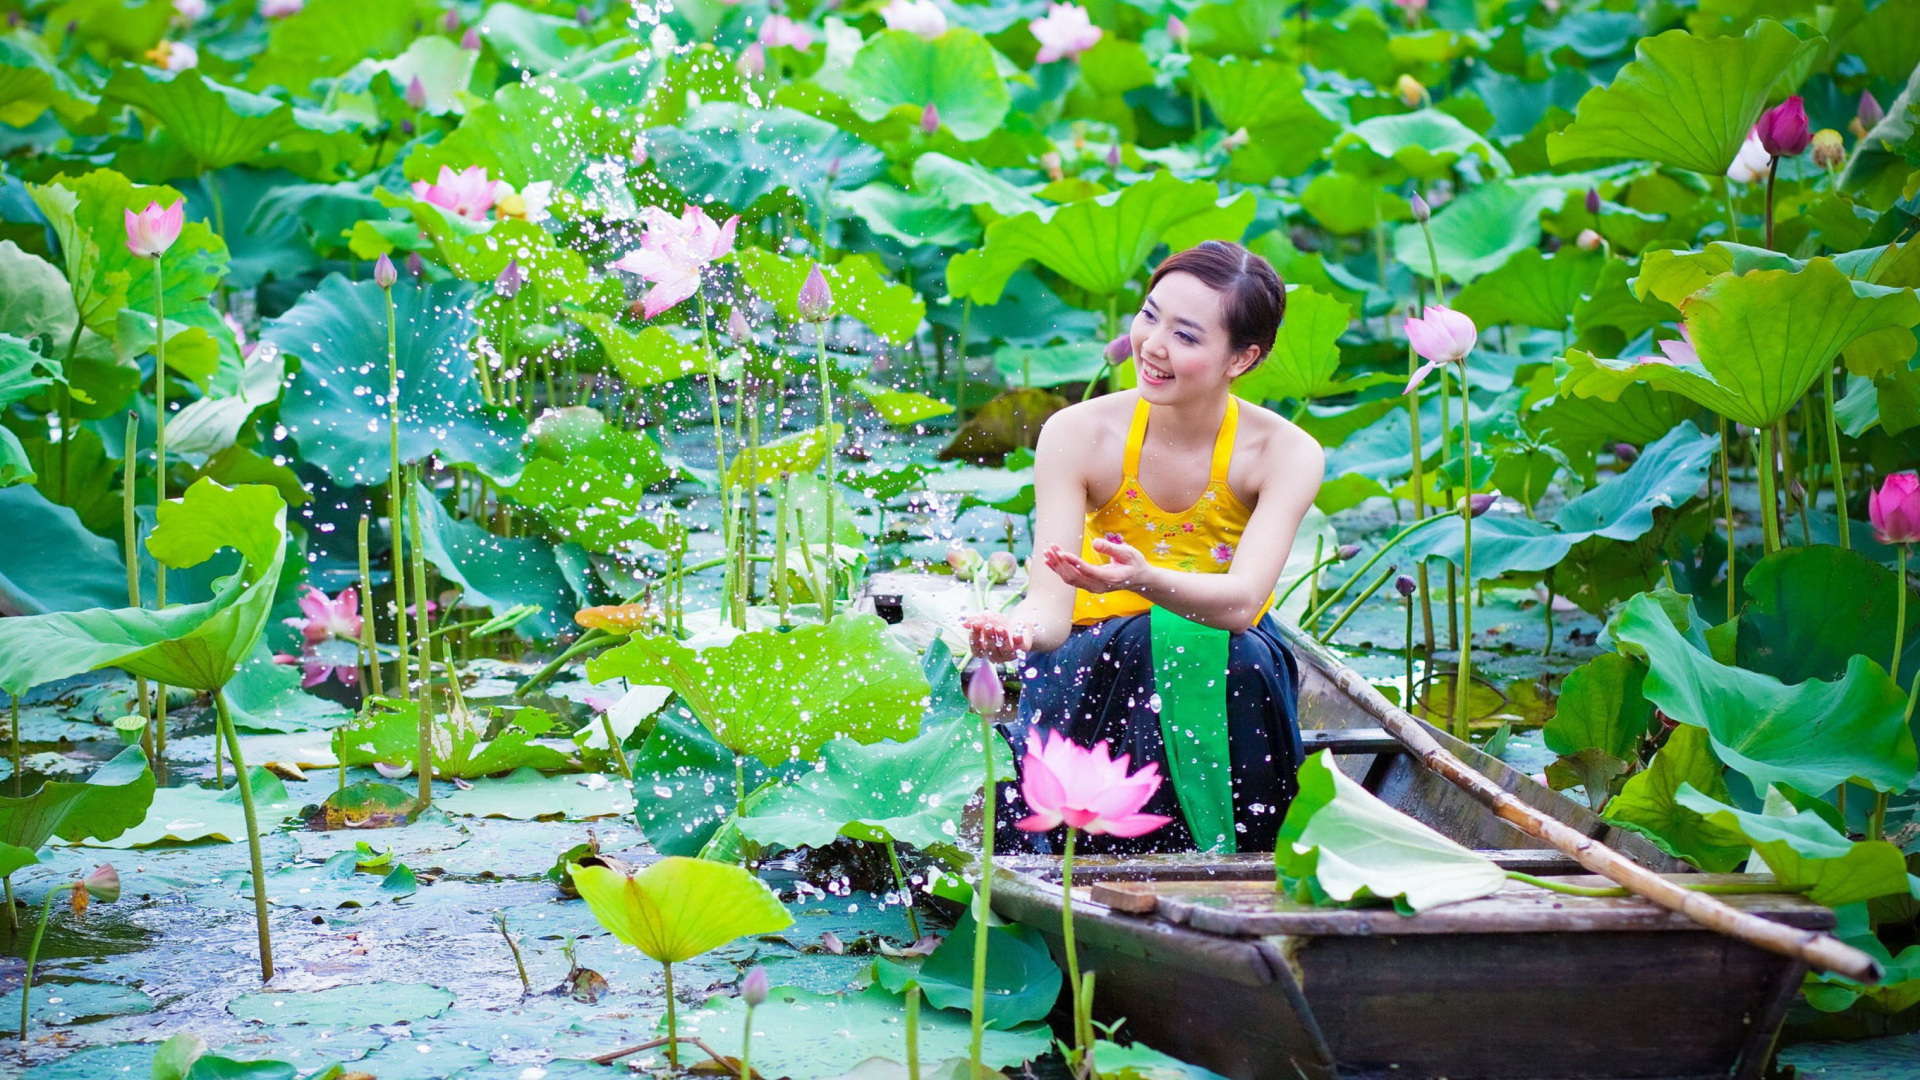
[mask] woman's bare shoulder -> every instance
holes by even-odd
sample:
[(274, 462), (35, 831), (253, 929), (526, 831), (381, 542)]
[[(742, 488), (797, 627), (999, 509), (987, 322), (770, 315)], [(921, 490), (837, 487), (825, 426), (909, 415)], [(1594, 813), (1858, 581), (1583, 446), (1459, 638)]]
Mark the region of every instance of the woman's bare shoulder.
[(1127, 423), (1132, 416), (1134, 391), (1105, 395), (1070, 405), (1053, 414), (1043, 425), (1041, 439), (1043, 446), (1049, 443), (1082, 451), (1093, 448), (1113, 437), (1124, 440)]
[(1324, 473), (1325, 451), (1312, 435), (1288, 419), (1262, 406), (1243, 403), (1240, 416), (1242, 445), (1255, 450), (1258, 460), (1270, 467), (1296, 477), (1308, 470), (1317, 475)]

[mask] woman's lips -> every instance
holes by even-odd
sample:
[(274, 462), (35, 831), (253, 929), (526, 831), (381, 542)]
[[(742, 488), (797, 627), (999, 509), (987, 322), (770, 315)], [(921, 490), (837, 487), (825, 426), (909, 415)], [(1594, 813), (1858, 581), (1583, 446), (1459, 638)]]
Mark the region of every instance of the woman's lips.
[(1174, 377), (1173, 373), (1159, 368), (1143, 359), (1139, 364), (1139, 374), (1143, 381), (1160, 384), (1172, 381)]

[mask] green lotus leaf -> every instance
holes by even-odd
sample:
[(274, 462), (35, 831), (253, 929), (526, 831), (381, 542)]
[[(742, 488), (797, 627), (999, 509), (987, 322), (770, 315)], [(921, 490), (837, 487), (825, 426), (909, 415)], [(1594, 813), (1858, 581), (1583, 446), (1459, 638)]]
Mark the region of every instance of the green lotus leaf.
[[(832, 293), (832, 312), (861, 321), (888, 340), (901, 344), (911, 339), (925, 317), (925, 304), (911, 287), (890, 280), (883, 264), (872, 254), (847, 255), (836, 264), (820, 267)], [(771, 301), (782, 318), (799, 322), (798, 294), (813, 264), (805, 259), (793, 259), (755, 247), (741, 247), (735, 255), (748, 282), (759, 296)]]
[(660, 324), (649, 324), (634, 333), (610, 317), (596, 312), (580, 311), (572, 313), (601, 343), (615, 369), (630, 388), (638, 388), (669, 382), (691, 374), (702, 373), (709, 369), (708, 353), (696, 343), (681, 342)]
[(284, 102), (218, 83), (192, 68), (178, 73), (131, 65), (118, 69), (101, 92), (105, 99), (137, 107), (154, 116), (170, 135), (203, 169), (215, 170), (250, 161), (270, 145), (300, 130), (293, 108)]
[(1483, 174), (1499, 177), (1512, 176), (1513, 170), (1502, 154), (1484, 137), (1449, 114), (1430, 108), (1411, 113), (1382, 115), (1363, 120), (1335, 139), (1330, 153), (1338, 169), (1357, 174), (1371, 174), (1394, 178), (1403, 173), (1423, 181), (1446, 178), (1462, 157), (1471, 154), (1481, 158)]
[(0, 428), (0, 488), (34, 481), (37, 475), (36, 468), (26, 449), (11, 429)]
[(1543, 733), (1547, 747), (1562, 755), (1572, 755), (1588, 748), (1596, 748), (1617, 759), (1630, 760), (1652, 721), (1652, 708), (1641, 691), (1645, 673), (1643, 666), (1617, 653), (1603, 653), (1567, 674), (1554, 715), (1548, 722)]
[(864, 380), (856, 380), (853, 385), (875, 411), (889, 424), (902, 427), (916, 424), (935, 417), (954, 413), (954, 406), (948, 403), (918, 392), (893, 389)]
[[(494, 716), (457, 709), (433, 718), (433, 772), (438, 778), (469, 780), (526, 767), (557, 772), (575, 766), (565, 753), (534, 740), (551, 727), (552, 719), (537, 711), (523, 710), (509, 715), (506, 722), (492, 738), (487, 737)], [(333, 754), (349, 766), (368, 766), (378, 763), (393, 767), (415, 766), (419, 748), (419, 702), (379, 697), (364, 712), (331, 733)]]
[(693, 109), (679, 125), (648, 128), (645, 137), (654, 170), (693, 201), (721, 203), (709, 211), (718, 214), (722, 207), (743, 212), (779, 191), (811, 202), (826, 185), (829, 163), (840, 162), (836, 186), (855, 187), (874, 179), (883, 162), (879, 151), (827, 122), (781, 106), (760, 110), (729, 102), (707, 102)]
[(1335, 170), (1314, 176), (1301, 195), (1302, 208), (1321, 224), (1331, 231), (1345, 235), (1356, 235), (1369, 232), (1377, 226), (1409, 220), (1411, 216), (1410, 202), (1376, 178)]
[(517, 219), (474, 222), (422, 201), (393, 195), (383, 190), (376, 193), (382, 203), (407, 209), (420, 232), (432, 243), (432, 247), (455, 275), (467, 281), (491, 283), (515, 260), (528, 282), (522, 289), (530, 294), (577, 303), (589, 302), (595, 295), (584, 257), (574, 249), (557, 245), (552, 234), (540, 225)]
[(1276, 840), (1277, 871), (1289, 883), (1310, 881), (1312, 894), (1343, 903), (1371, 898), (1390, 899), (1403, 914), (1489, 895), (1506, 883), (1505, 873), (1491, 861), (1387, 805), (1337, 768), (1327, 750), (1311, 755), (1299, 770), (1299, 792), (1290, 806)]
[[(1874, 957), (1883, 966), (1884, 976), (1873, 986), (1833, 973), (1810, 974), (1803, 991), (1808, 1004), (1821, 1012), (1836, 1013), (1847, 1010), (1864, 998), (1875, 1011), (1890, 1016), (1896, 1015), (1920, 1003), (1920, 945), (1908, 945), (1896, 957), (1874, 932), (1872, 911), (1866, 903), (1844, 906), (1836, 912), (1838, 924), (1833, 931), (1834, 936)], [(1809, 1062), (1806, 1057), (1796, 1053), (1795, 1065), (1805, 1068), (1818, 1067), (1821, 1062)], [(1837, 1049), (1847, 1044), (1831, 1044)]]
[[(386, 298), (373, 281), (351, 282), (334, 274), (262, 330), (262, 337), (301, 363), (282, 399), (280, 418), (306, 458), (339, 483), (361, 485), (384, 484), (390, 473), (387, 425)], [(400, 446), (403, 463), (435, 455), (443, 462), (472, 464), (493, 480), (511, 484), (521, 470), (522, 421), (513, 413), (490, 409), (482, 403), (467, 345), (475, 326), (467, 311), (473, 287), (460, 283), (413, 284), (409, 280), (394, 287), (401, 423)]]
[(736, 779), (743, 780), (748, 793), (758, 791), (771, 780), (785, 780), (811, 767), (797, 762), (772, 771), (751, 756), (738, 756), (720, 744), (686, 709), (675, 707), (662, 712), (633, 760), (637, 822), (653, 848), (663, 855), (698, 855), (746, 796), (736, 788)]
[[(142, 822), (111, 839), (91, 838), (80, 842), (85, 846), (123, 850), (148, 847), (192, 844), (208, 840), (230, 843), (244, 842), (248, 832), (238, 783), (222, 789), (194, 785), (158, 788)], [(271, 831), (300, 811), (301, 805), (292, 800), (280, 779), (263, 767), (255, 766), (248, 771), (249, 789), (254, 798), (262, 832)]]
[(1698, 363), (1670, 363), (1659, 360), (1601, 360), (1576, 350), (1567, 357), (1574, 370), (1562, 387), (1578, 394), (1612, 398), (1633, 379), (1680, 394), (1737, 422), (1767, 428), (1783, 417), (1849, 345), (1877, 331), (1920, 325), (1920, 301), (1911, 290), (1874, 285), (1848, 278), (1829, 258), (1814, 258), (1801, 271), (1765, 270), (1717, 276), (1682, 303), (1687, 330), (1700, 359)]
[(1633, 339), (1664, 321), (1678, 320), (1680, 314), (1670, 306), (1660, 301), (1646, 302), (1636, 296), (1628, 284), (1635, 270), (1622, 260), (1609, 259), (1604, 261), (1599, 275), (1585, 297), (1574, 304), (1574, 332), (1585, 341), (1600, 332), (1617, 333), (1621, 342)]
[(1051, 388), (1071, 383), (1084, 383), (1099, 375), (1107, 366), (1103, 345), (1096, 341), (1040, 347), (1007, 346), (996, 350), (994, 360), (996, 370), (1007, 383), (1014, 386)]
[[(265, 1025), (319, 1025), (338, 1028), (355, 1028), (422, 1021), (437, 1017), (455, 1004), (454, 992), (429, 984), (376, 981), (292, 993), (268, 990), (239, 995), (228, 1004), (227, 1011), (239, 1020)], [(199, 1075), (196, 1070), (186, 1080), (194, 1080)]]
[(623, 676), (638, 684), (670, 686), (724, 746), (773, 766), (794, 758), (813, 760), (823, 744), (841, 735), (862, 743), (910, 737), (926, 705), (929, 685), (908, 651), (888, 635), (885, 624), (875, 615), (839, 616), (826, 625), (805, 626), (786, 633), (755, 631), (737, 635), (731, 642), (697, 651), (666, 637), (637, 636), (589, 661), (590, 676), (596, 681)]
[[(1450, 281), (1466, 283), (1500, 268), (1518, 253), (1537, 244), (1541, 233), (1539, 217), (1543, 211), (1558, 208), (1565, 200), (1565, 192), (1556, 186), (1526, 182), (1491, 181), (1475, 188), (1437, 210), (1429, 223), (1440, 272)], [(1394, 257), (1421, 277), (1432, 278), (1433, 264), (1422, 228), (1418, 225), (1403, 225), (1394, 230)]]
[(930, 152), (915, 159), (912, 174), (914, 186), (926, 195), (954, 208), (985, 206), (998, 216), (1013, 216), (1028, 212), (1039, 214), (1050, 213), (1050, 209), (1037, 198), (990, 170), (969, 162), (960, 161), (937, 152)]
[[(981, 790), (983, 769), (978, 726), (964, 718), (931, 727), (910, 741), (863, 744), (852, 739), (839, 738), (820, 746), (820, 768), (770, 792), (739, 825), (744, 835), (758, 842), (789, 847), (823, 847), (840, 835), (871, 842), (895, 841), (920, 848), (957, 843), (961, 815), (968, 800)], [(1006, 771), (998, 779), (1012, 779), (1012, 751), (1002, 742), (995, 750), (995, 759)]]
[(1780, 883), (1791, 888), (1807, 887), (1809, 899), (1832, 907), (1909, 891), (1905, 859), (1898, 846), (1883, 840), (1853, 841), (1815, 812), (1804, 811), (1784, 816), (1746, 812), (1683, 783), (1676, 797), (1679, 805), (1704, 816), (1709, 823), (1748, 839)]
[(1607, 627), (1622, 651), (1645, 657), (1651, 668), (1643, 689), (1648, 700), (1674, 720), (1707, 728), (1717, 756), (1761, 785), (1784, 783), (1806, 793), (1820, 794), (1851, 778), (1883, 789), (1903, 790), (1920, 765), (1905, 717), (1905, 694), (1876, 663), (1864, 656), (1854, 656), (1838, 681), (1809, 680), (1789, 687), (1772, 676), (1720, 664), (1685, 639), (1653, 597), (1643, 595), (1626, 602)]
[(1299, 401), (1341, 392), (1342, 388), (1335, 378), (1340, 359), (1338, 339), (1348, 328), (1352, 313), (1345, 303), (1304, 286), (1295, 285), (1287, 288), (1286, 309), (1272, 352), (1254, 369), (1234, 381), (1234, 392), (1252, 401), (1280, 400)]
[(1679, 792), (1703, 790), (1722, 800), (1729, 798), (1721, 763), (1714, 757), (1706, 730), (1683, 724), (1674, 730), (1646, 768), (1628, 779), (1619, 794), (1607, 802), (1602, 815), (1607, 821), (1645, 836), (1663, 850), (1711, 872), (1728, 872), (1738, 869), (1747, 857), (1752, 845), (1736, 830), (1719, 825), (1679, 801)]
[(498, 537), (472, 521), (454, 519), (431, 491), (416, 482), (415, 493), (420, 503), (424, 556), (445, 578), (464, 587), (461, 604), (485, 606), (498, 615), (524, 604), (541, 609), (515, 623), (514, 630), (524, 636), (548, 637), (572, 628), (572, 615), (579, 601), (559, 560), (565, 550), (535, 537)]
[(394, 56), (407, 46), (414, 31), (415, 9), (403, 0), (311, 0), (291, 16), (268, 20), (266, 48), (256, 55), (246, 83), (256, 91), (279, 85), (299, 95), (308, 94), (314, 80), (339, 75), (365, 59)]
[(504, 777), (472, 780), (472, 787), (434, 798), (434, 807), (451, 815), (530, 821), (560, 819), (572, 821), (629, 816), (634, 808), (633, 796), (615, 776), (567, 774), (548, 776), (533, 768), (523, 766)]
[[(1058, 965), (1053, 961), (1044, 937), (1033, 926), (995, 921), (989, 928), (983, 1026), (989, 1030), (1009, 1030), (1046, 1018), (1059, 998), (1063, 979)], [(974, 950), (978, 926), (970, 906), (932, 954), (917, 964), (881, 960), (875, 963), (876, 980), (888, 990), (903, 995), (910, 986), (918, 986), (931, 1007), (971, 1012)]]
[(46, 54), (40, 42), (27, 34), (12, 34), (0, 38), (0, 122), (18, 128), (29, 126), (50, 109), (63, 124), (78, 125), (98, 110), (98, 99), (85, 91)]
[(1716, 177), (1724, 173), (1772, 95), (1782, 73), (1822, 47), (1821, 39), (1804, 41), (1778, 22), (1762, 18), (1741, 37), (1700, 38), (1678, 29), (1638, 41), (1634, 60), (1620, 69), (1609, 86), (1592, 89), (1578, 103), (1574, 123), (1546, 137), (1547, 154), (1554, 165), (1591, 158), (1647, 159)]
[(800, 482), (801, 477), (818, 469), (824, 457), (829, 439), (836, 446), (845, 433), (845, 425), (836, 423), (823, 435), (823, 429), (816, 427), (793, 433), (762, 443), (753, 455), (736, 454), (729, 464), (726, 482), (729, 487), (777, 482), (783, 474), (790, 474), (794, 483)]
[(851, 191), (836, 191), (833, 196), (835, 205), (847, 211), (875, 232), (909, 246), (924, 244), (947, 247), (967, 246), (979, 240), (980, 228), (973, 214), (963, 207), (952, 207), (944, 197), (909, 192), (886, 183), (877, 181)]
[(617, 938), (663, 964), (689, 960), (744, 935), (775, 933), (792, 925), (792, 916), (769, 888), (750, 872), (735, 865), (670, 855), (631, 876), (604, 865), (569, 864), (568, 873), (597, 920)]
[(1209, 107), (1226, 130), (1248, 129), (1250, 143), (1234, 152), (1231, 174), (1242, 182), (1263, 182), (1275, 175), (1297, 176), (1317, 161), (1342, 127), (1327, 116), (1304, 95), (1306, 84), (1296, 65), (1270, 59), (1216, 58), (1196, 55), (1189, 69)]
[[(1755, 270), (1804, 271), (1812, 260), (1798, 259), (1764, 248), (1716, 240), (1699, 250), (1661, 250), (1645, 253), (1639, 273), (1632, 282), (1635, 293), (1643, 299), (1651, 295), (1674, 307), (1724, 273), (1743, 275)], [(1836, 269), (1857, 281), (1892, 287), (1920, 286), (1920, 244), (1910, 241), (1904, 244), (1890, 244), (1844, 252), (1830, 257)]]
[(1569, 454), (1589, 453), (1603, 446), (1622, 441), (1638, 446), (1657, 440), (1681, 422), (1702, 420), (1701, 410), (1694, 403), (1677, 394), (1654, 389), (1646, 383), (1635, 383), (1623, 388), (1619, 397), (1613, 401), (1562, 393), (1538, 406), (1527, 421)]
[(55, 386), (64, 384), (63, 370), (60, 361), (40, 355), (34, 350), (30, 342), (6, 333), (0, 333), (0, 408), (5, 408), (19, 402), (45, 393)]
[(138, 745), (130, 745), (98, 769), (84, 782), (47, 781), (32, 795), (16, 798), (0, 797), (0, 878), (8, 878), (18, 869), (38, 862), (35, 852), (55, 836), (71, 841), (93, 838), (111, 840), (143, 821), (157, 786), (145, 755)]
[(657, 443), (642, 434), (610, 430), (562, 460), (539, 457), (529, 460), (518, 483), (501, 491), (515, 501), (536, 511), (545, 525), (562, 539), (595, 551), (610, 551), (636, 541), (656, 547), (662, 538), (656, 524), (641, 516), (641, 498), (650, 486), (666, 481), (672, 474)]
[(1231, 203), (1244, 204), (1250, 221), (1252, 198), (1246, 193), (1229, 200), (1217, 200), (1217, 186), (1208, 182), (1184, 182), (1163, 171), (1114, 193), (1060, 207), (1046, 220), (1031, 212), (997, 221), (988, 227), (984, 247), (953, 257), (947, 269), (949, 293), (982, 304), (995, 304), (1011, 275), (1031, 259), (1099, 297), (1115, 295), (1143, 268), (1147, 256), (1179, 222)]
[[(1853, 655), (1890, 659), (1894, 645), (1896, 604), (1895, 573), (1859, 552), (1824, 544), (1785, 548), (1768, 555), (1748, 572), (1743, 584), (1748, 600), (1741, 613), (1735, 655), (1740, 666), (1795, 684), (1811, 679), (1830, 681), (1842, 678)], [(1920, 598), (1909, 595), (1901, 672), (1920, 672)]]
[(967, 143), (987, 137), (999, 128), (1011, 104), (1007, 88), (997, 69), (993, 47), (976, 32), (957, 27), (931, 40), (905, 30), (885, 30), (866, 39), (845, 76), (846, 96), (862, 120), (878, 122), (897, 109), (905, 109), (916, 123), (929, 103), (937, 109), (941, 124)]
[(1531, 247), (1520, 250), (1498, 268), (1475, 281), (1455, 297), (1452, 307), (1471, 317), (1480, 328), (1503, 324), (1565, 330), (1579, 302), (1592, 290), (1606, 260), (1597, 253), (1582, 252), (1569, 247), (1550, 257)]
[[(53, 341), (64, 343), (70, 338), (78, 319), (73, 297), (62, 272), (40, 256), (23, 250), (12, 241), (0, 241), (0, 334), (19, 339), (32, 339), (44, 335)], [(5, 376), (0, 374), (0, 388), (5, 386)], [(5, 368), (6, 362), (0, 359), (0, 370)]]
[(1886, 107), (1884, 117), (1860, 140), (1839, 179), (1838, 188), (1875, 208), (1888, 208), (1903, 198), (1911, 167), (1903, 148), (1911, 145), (1917, 126), (1913, 105), (1920, 100), (1920, 66), (1908, 76), (1903, 88)]
[(492, 179), (503, 180), (520, 189), (543, 179), (563, 186), (588, 160), (613, 150), (616, 131), (599, 106), (576, 84), (555, 78), (510, 83), (497, 92), (491, 101), (470, 110), (457, 129), (440, 142), (417, 150), (405, 160), (405, 174), (409, 180), (434, 181), (443, 165), (457, 172), (474, 165), (484, 167)]
[(10, 538), (0, 553), (0, 609), (10, 614), (30, 615), (104, 607), (125, 603), (127, 595), (125, 565), (119, 544), (88, 531), (73, 509), (50, 501), (32, 485), (22, 484), (0, 489), (0, 534)]

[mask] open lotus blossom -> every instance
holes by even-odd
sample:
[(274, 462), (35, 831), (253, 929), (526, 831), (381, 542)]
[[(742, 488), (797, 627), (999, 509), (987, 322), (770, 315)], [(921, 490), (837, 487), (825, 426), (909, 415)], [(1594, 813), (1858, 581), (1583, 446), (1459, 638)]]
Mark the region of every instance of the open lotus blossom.
[(942, 10), (931, 0), (893, 0), (879, 13), (889, 29), (913, 33), (929, 40), (940, 37), (948, 28), (947, 18)]
[(498, 184), (493, 210), (500, 219), (514, 219), (537, 224), (550, 218), (549, 208), (553, 199), (551, 181), (539, 181), (528, 184), (525, 189), (518, 191), (503, 181)]
[(124, 221), (127, 237), (127, 246), (136, 256), (157, 258), (166, 252), (178, 238), (184, 225), (184, 199), (164, 209), (156, 202), (150, 202), (145, 209), (136, 214), (131, 208), (124, 211)]
[(1909, 544), (1920, 540), (1920, 476), (1908, 471), (1887, 475), (1879, 489), (1871, 494), (1868, 507), (1869, 517), (1878, 541), (1883, 544)]
[(783, 15), (772, 15), (762, 24), (758, 39), (764, 45), (769, 48), (788, 46), (802, 52), (809, 50), (814, 39), (813, 31), (807, 26)]
[(283, 619), (283, 623), (299, 631), (306, 643), (314, 644), (334, 637), (357, 642), (362, 630), (362, 618), (358, 610), (358, 592), (350, 586), (331, 598), (321, 589), (308, 585), (305, 593), (298, 602), (304, 617)]
[(1751, 131), (1727, 171), (1728, 178), (1741, 184), (1751, 184), (1765, 179), (1771, 164), (1771, 156), (1762, 143), (1757, 131)]
[(144, 54), (146, 59), (154, 66), (170, 72), (178, 72), (198, 67), (198, 51), (191, 45), (185, 42), (162, 40)]
[(260, 16), (268, 18), (281, 18), (296, 14), (303, 10), (305, 0), (261, 0), (258, 9)]
[(1794, 95), (1762, 114), (1754, 129), (1764, 148), (1769, 154), (1778, 157), (1794, 157), (1804, 152), (1809, 146), (1812, 136), (1808, 117), (1801, 96)]
[(1055, 732), (1031, 735), (1022, 769), (1022, 794), (1033, 813), (1015, 824), (1024, 831), (1048, 831), (1062, 824), (1092, 834), (1137, 837), (1160, 828), (1172, 819), (1164, 816), (1139, 812), (1163, 781), (1155, 763), (1129, 775), (1129, 755), (1111, 756), (1106, 740), (1087, 750)]
[(723, 224), (716, 224), (703, 208), (689, 203), (677, 219), (659, 207), (645, 207), (640, 214), (646, 226), (639, 249), (628, 253), (613, 264), (614, 269), (633, 273), (654, 284), (643, 299), (643, 316), (649, 319), (694, 294), (707, 265), (732, 251), (739, 215), (733, 216)]
[(1043, 64), (1066, 58), (1073, 58), (1098, 43), (1104, 31), (1092, 25), (1087, 10), (1079, 5), (1054, 3), (1049, 5), (1048, 14), (1029, 23), (1029, 30), (1041, 46), (1035, 58), (1036, 63)]
[(457, 173), (443, 164), (435, 182), (416, 181), (410, 186), (416, 198), (472, 221), (482, 221), (494, 206), (502, 184), (489, 179), (485, 166), (471, 166)]
[(1428, 362), (1414, 372), (1403, 393), (1412, 394), (1430, 373), (1447, 363), (1463, 363), (1477, 342), (1477, 329), (1471, 318), (1446, 306), (1434, 304), (1426, 306), (1424, 317), (1409, 317), (1405, 324), (1405, 331), (1416, 353)]
[(1650, 355), (1639, 357), (1638, 363), (1657, 363), (1672, 366), (1697, 366), (1699, 362), (1698, 354), (1685, 327), (1683, 325), (1680, 338), (1662, 340), (1655, 343), (1662, 355), (1656, 356)]

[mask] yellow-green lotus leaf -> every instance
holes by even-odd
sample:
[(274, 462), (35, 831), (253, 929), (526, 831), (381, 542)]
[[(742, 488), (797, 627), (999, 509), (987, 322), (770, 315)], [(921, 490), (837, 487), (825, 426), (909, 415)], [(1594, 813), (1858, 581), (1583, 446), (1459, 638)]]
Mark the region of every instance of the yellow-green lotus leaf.
[(790, 912), (757, 877), (736, 865), (671, 855), (634, 874), (611, 859), (594, 860), (601, 865), (573, 864), (568, 867), (575, 885), (596, 918), (614, 936), (662, 963), (689, 960), (744, 935), (773, 933), (792, 925)]

